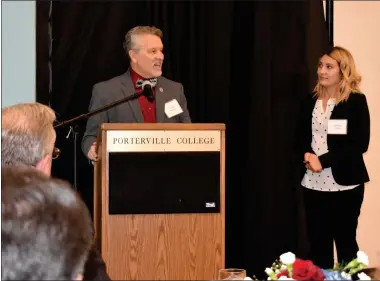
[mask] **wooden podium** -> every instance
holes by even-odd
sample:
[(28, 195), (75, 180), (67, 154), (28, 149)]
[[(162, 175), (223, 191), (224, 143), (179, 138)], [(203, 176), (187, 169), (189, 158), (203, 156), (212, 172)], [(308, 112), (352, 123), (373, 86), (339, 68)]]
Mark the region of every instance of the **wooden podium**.
[(107, 270), (112, 280), (217, 280), (218, 270), (225, 267), (225, 124), (192, 124), (162, 123), (156, 124), (134, 123), (110, 123), (101, 125), (98, 140), (98, 150), (99, 160), (95, 165), (94, 178), (94, 218), (96, 241), (107, 266)]

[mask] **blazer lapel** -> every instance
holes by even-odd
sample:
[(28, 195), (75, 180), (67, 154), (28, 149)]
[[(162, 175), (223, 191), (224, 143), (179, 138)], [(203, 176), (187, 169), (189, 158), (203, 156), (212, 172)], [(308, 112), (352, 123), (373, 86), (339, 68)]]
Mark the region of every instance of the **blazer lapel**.
[[(133, 84), (131, 79), (130, 70), (128, 69), (126, 73), (122, 76), (122, 91), (124, 96), (127, 97), (133, 95), (135, 92), (135, 88)], [(139, 99), (133, 99), (128, 102), (129, 107), (130, 105), (131, 110), (133, 113), (137, 123), (142, 123), (145, 121), (144, 120), (140, 107), (138, 100)]]
[(156, 117), (157, 123), (163, 123), (165, 120), (165, 115), (164, 108), (166, 100), (165, 99), (165, 89), (162, 84), (162, 80), (158, 76), (157, 83), (155, 88), (156, 108)]

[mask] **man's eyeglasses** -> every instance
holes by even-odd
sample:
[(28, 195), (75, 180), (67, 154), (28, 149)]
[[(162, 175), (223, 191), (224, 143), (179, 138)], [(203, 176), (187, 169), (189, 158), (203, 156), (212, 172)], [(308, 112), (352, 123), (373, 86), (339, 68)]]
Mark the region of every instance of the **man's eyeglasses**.
[(61, 152), (59, 148), (55, 147), (54, 147), (52, 155), (52, 159), (56, 159), (60, 156)]

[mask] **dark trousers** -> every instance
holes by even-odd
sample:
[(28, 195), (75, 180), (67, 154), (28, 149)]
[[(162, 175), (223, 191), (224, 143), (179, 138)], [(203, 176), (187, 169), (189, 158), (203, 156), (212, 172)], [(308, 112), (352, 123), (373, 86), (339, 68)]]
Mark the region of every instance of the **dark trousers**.
[(315, 264), (325, 269), (333, 268), (334, 264), (334, 249), (333, 243), (335, 240), (338, 260), (339, 263), (347, 263), (354, 259), (358, 250), (358, 245), (356, 239), (356, 232), (362, 203), (364, 194), (364, 183), (351, 190), (336, 192), (326, 192), (311, 190), (304, 187), (304, 197), (307, 225), (307, 231), (310, 245), (308, 258)]

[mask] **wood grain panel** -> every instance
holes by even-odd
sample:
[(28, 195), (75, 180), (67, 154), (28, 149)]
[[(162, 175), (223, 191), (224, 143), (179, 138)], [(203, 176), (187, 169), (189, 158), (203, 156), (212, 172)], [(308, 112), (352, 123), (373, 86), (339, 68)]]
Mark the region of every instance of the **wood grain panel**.
[(107, 241), (108, 247), (107, 252), (102, 256), (108, 261), (107, 266), (113, 280), (119, 280), (123, 279), (134, 280), (210, 280), (216, 278), (218, 269), (224, 268), (224, 245), (222, 229), (222, 221), (219, 214), (171, 214), (167, 215), (150, 215), (110, 216), (107, 220), (107, 229), (104, 237)]

